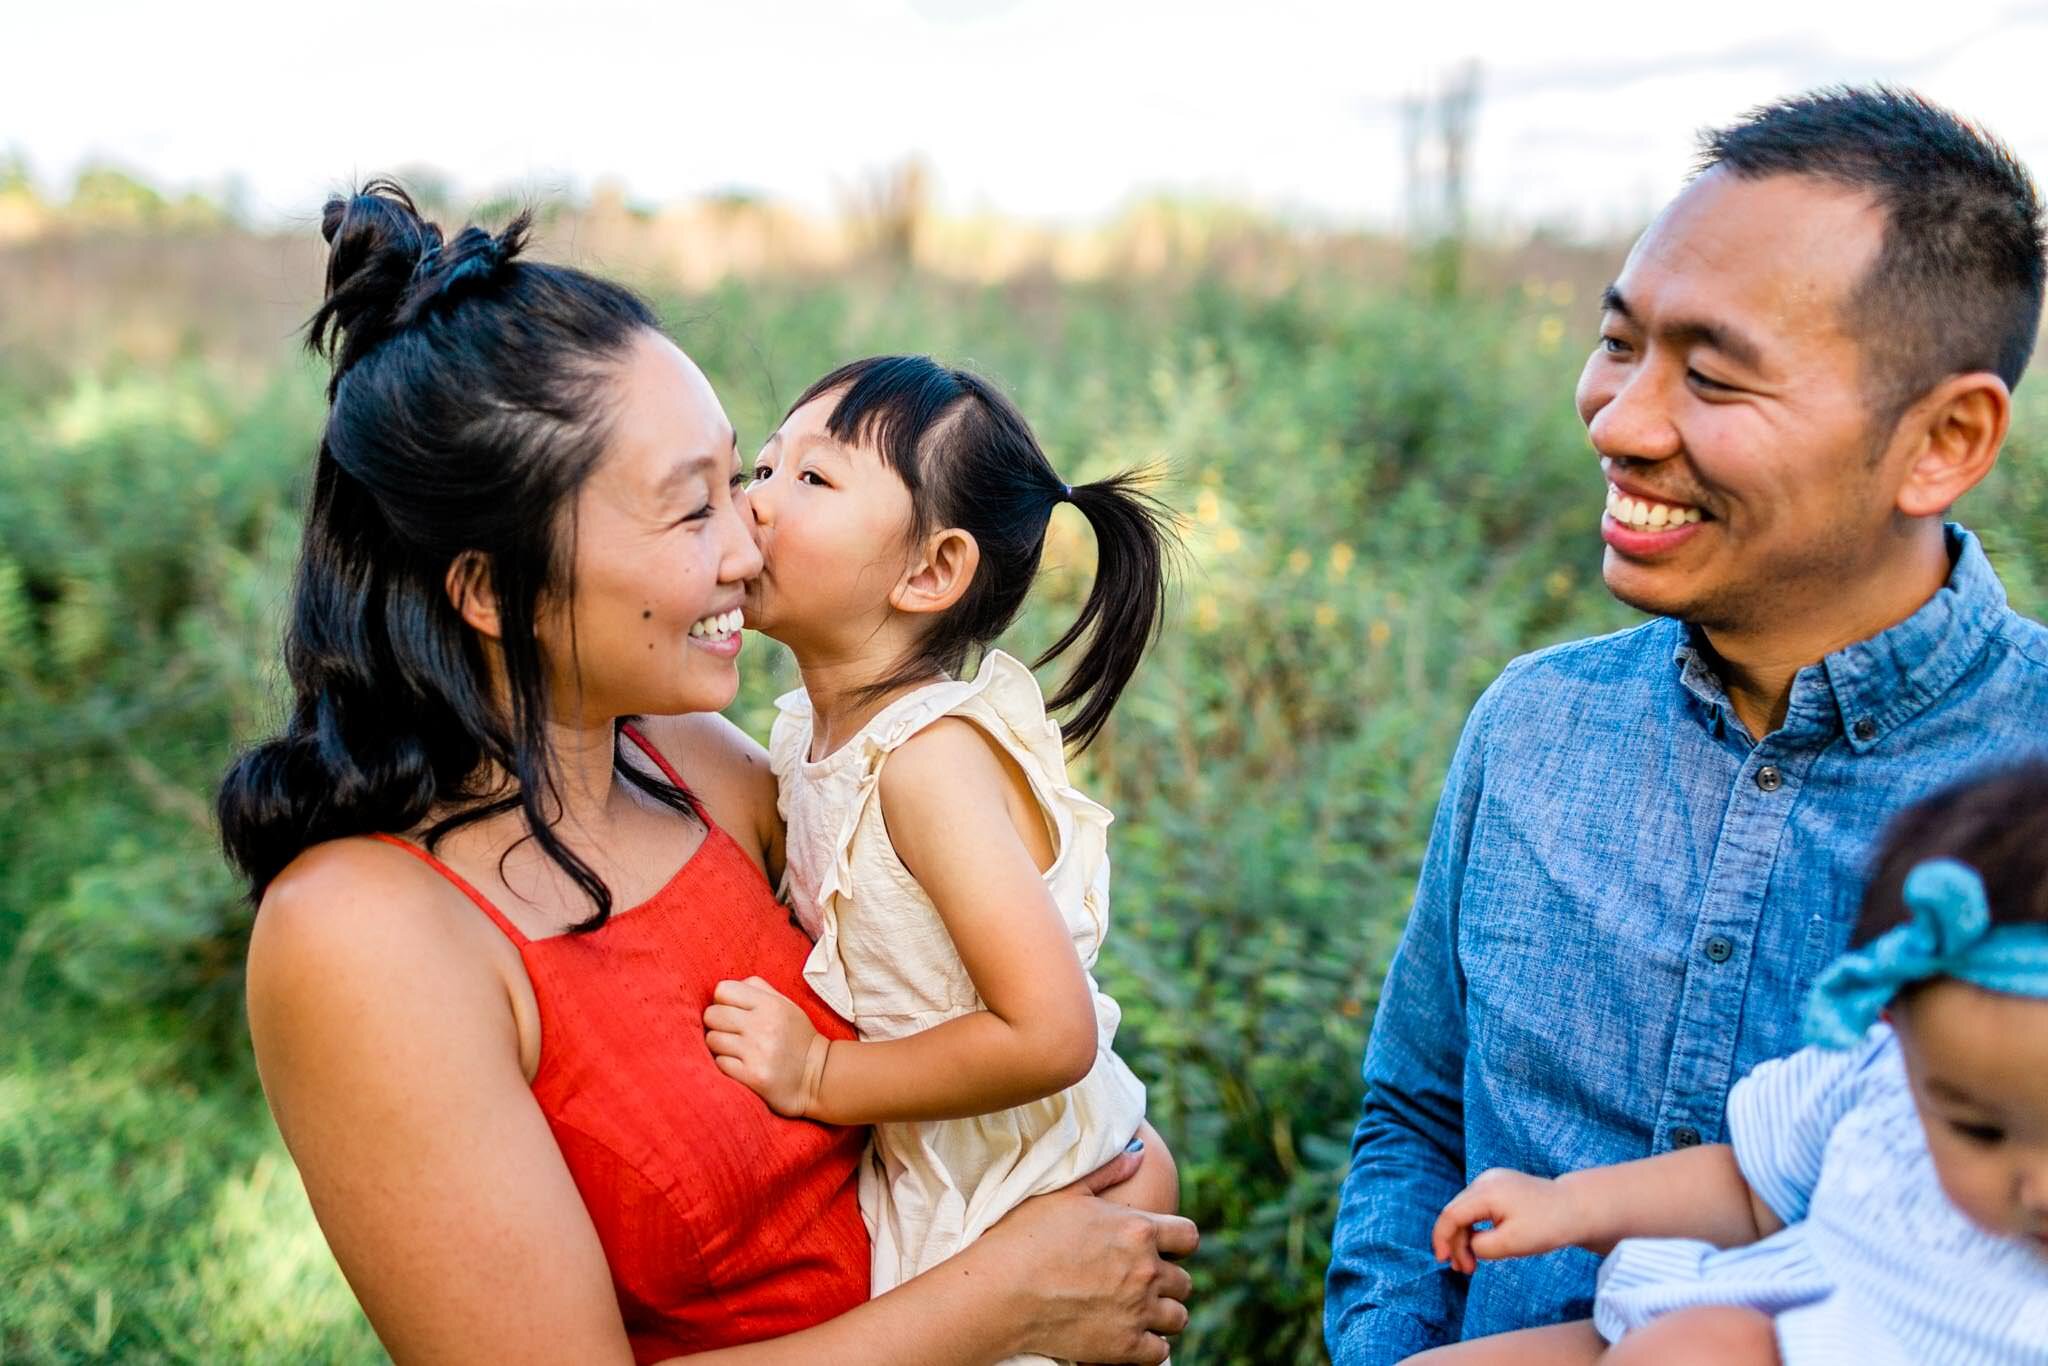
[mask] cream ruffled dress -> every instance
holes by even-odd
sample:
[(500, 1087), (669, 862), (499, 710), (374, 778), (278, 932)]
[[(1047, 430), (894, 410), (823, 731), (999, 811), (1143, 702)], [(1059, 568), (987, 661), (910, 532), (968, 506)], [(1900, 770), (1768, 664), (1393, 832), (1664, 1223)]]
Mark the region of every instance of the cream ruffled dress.
[[(784, 896), (816, 942), (803, 971), (811, 986), (867, 1040), (898, 1039), (984, 1007), (931, 900), (901, 862), (887, 834), (878, 793), (881, 768), (895, 748), (941, 716), (962, 716), (977, 725), (1012, 757), (1027, 777), (1054, 837), (1056, 859), (1044, 876), (1084, 967), (1092, 969), (1106, 933), (1109, 872), (1106, 835), (1112, 814), (1068, 785), (1062, 738), (1029, 668), (1005, 653), (990, 650), (974, 679), (934, 683), (890, 703), (847, 743), (816, 763), (808, 760), (814, 712), (801, 689), (780, 698), (770, 748), (787, 833)], [(1023, 1199), (1069, 1184), (1120, 1154), (1144, 1116), (1145, 1088), (1110, 1047), (1121, 1017), (1117, 1004), (1097, 988), (1098, 1054), (1094, 1069), (1077, 1085), (1037, 1102), (975, 1118), (878, 1124), (860, 1183), (861, 1205), (873, 1238), (873, 1293), (878, 1295), (960, 1250)]]

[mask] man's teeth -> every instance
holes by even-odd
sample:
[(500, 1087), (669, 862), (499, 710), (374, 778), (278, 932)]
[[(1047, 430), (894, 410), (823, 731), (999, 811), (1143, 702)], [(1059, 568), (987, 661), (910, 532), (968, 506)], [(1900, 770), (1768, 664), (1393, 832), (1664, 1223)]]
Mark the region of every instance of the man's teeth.
[(1637, 530), (1654, 530), (1696, 523), (1702, 520), (1703, 515), (1700, 509), (1693, 507), (1682, 507), (1639, 499), (1624, 494), (1609, 484), (1606, 507), (1607, 513), (1619, 523)]
[(730, 611), (705, 618), (693, 624), (689, 632), (692, 637), (709, 638), (724, 637), (740, 630), (743, 624), (743, 613), (739, 608)]

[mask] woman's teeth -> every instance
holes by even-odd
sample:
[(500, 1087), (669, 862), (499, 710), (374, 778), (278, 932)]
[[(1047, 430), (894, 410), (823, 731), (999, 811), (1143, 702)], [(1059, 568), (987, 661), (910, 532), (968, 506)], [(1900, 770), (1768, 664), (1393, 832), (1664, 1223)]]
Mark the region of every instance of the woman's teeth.
[(740, 630), (743, 624), (743, 613), (739, 608), (702, 619), (691, 625), (689, 636), (703, 638), (719, 638), (730, 635)]
[(1633, 529), (1645, 531), (1665, 529), (1702, 521), (1703, 514), (1699, 508), (1672, 505), (1635, 498), (1624, 494), (1611, 483), (1608, 487), (1606, 511), (1616, 522)]

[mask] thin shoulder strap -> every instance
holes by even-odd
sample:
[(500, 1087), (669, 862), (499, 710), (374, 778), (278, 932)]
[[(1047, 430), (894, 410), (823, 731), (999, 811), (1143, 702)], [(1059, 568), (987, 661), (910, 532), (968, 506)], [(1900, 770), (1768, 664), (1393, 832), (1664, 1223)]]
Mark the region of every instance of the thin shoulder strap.
[(622, 733), (629, 739), (653, 762), (668, 781), (683, 792), (688, 799), (699, 820), (709, 827), (712, 823), (708, 813), (701, 802), (683, 779), (656, 747), (641, 734), (636, 727), (628, 723), (621, 727)]
[(437, 872), (482, 910), (514, 944), (523, 947), (531, 942), (491, 901), (458, 873), (421, 846), (389, 834), (374, 833), (370, 837), (403, 850), (415, 857)]

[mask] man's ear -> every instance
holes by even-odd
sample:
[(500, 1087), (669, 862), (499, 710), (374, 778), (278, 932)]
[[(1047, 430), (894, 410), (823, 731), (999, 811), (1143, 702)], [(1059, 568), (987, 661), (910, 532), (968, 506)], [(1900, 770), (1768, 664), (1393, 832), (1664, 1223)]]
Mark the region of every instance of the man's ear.
[(480, 551), (463, 551), (451, 562), (445, 580), (445, 586), (450, 602), (464, 621), (486, 638), (497, 640), (501, 638), (501, 625), (498, 607), (487, 563)]
[(891, 592), (889, 602), (898, 610), (915, 613), (936, 613), (945, 611), (957, 602), (970, 585), (979, 564), (979, 546), (972, 534), (958, 528), (950, 528), (932, 534), (926, 541), (922, 555), (915, 560)]
[(2012, 397), (2002, 378), (1987, 371), (1950, 377), (1912, 407), (1901, 427), (1913, 443), (1897, 498), (1897, 511), (1909, 517), (1922, 518), (1943, 515), (1958, 499), (1986, 477), (1995, 464), (2010, 421)]

